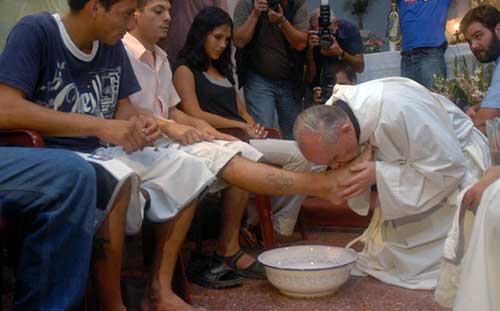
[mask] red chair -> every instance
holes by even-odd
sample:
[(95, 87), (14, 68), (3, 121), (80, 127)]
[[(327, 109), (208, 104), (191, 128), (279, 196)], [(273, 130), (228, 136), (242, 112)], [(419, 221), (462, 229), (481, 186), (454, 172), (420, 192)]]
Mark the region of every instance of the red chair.
[[(35, 131), (29, 130), (23, 130), (0, 130), (0, 146), (35, 147), (44, 147), (44, 141), (42, 136)], [(179, 254), (173, 280), (173, 288), (176, 293), (188, 303), (190, 304), (192, 301), (189, 285), (185, 272), (185, 265), (181, 254)], [(151, 262), (148, 257), (153, 255), (153, 243), (144, 242), (143, 245), (143, 255), (145, 264)], [(0, 236), (3, 237), (8, 231), (9, 225), (3, 217), (0, 217)], [(150, 236), (144, 235), (143, 237), (144, 241), (148, 237)], [(0, 272), (2, 267), (0, 264)], [(0, 308), (1, 306), (1, 299), (0, 301)]]

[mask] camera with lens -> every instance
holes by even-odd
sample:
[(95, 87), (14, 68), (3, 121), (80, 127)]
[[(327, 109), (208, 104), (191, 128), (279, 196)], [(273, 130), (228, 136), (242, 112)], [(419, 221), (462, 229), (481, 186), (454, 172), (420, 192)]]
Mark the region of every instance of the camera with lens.
[(270, 0), (266, 1), (268, 2), (268, 7), (273, 10), (276, 11), (277, 11), (280, 4), (280, 0)]
[(333, 37), (334, 33), (330, 28), (331, 20), (330, 5), (329, 0), (321, 0), (320, 9), (320, 13), (318, 19), (318, 24), (320, 28), (318, 34), (320, 41), (320, 47), (323, 49), (327, 49), (332, 45), (334, 41)]

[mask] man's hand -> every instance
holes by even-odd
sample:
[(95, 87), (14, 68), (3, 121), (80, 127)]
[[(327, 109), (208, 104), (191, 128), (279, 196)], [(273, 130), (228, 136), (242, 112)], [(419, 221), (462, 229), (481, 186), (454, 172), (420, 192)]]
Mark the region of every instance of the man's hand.
[(359, 195), (370, 187), (375, 184), (376, 180), (376, 166), (374, 161), (365, 161), (358, 164), (354, 164), (349, 170), (355, 175), (343, 183), (342, 181), (339, 186), (346, 188), (339, 195), (345, 200), (355, 197)]
[(169, 125), (168, 130), (165, 134), (170, 138), (177, 141), (183, 145), (189, 145), (197, 143), (203, 141), (203, 135), (195, 128), (191, 126), (179, 124), (180, 123), (173, 123)]
[(487, 170), (485, 175), (468, 190), (464, 196), (462, 203), (462, 206), (466, 207), (466, 208), (471, 210), (475, 213), (478, 205), (479, 205), (482, 196), (485, 189), (498, 179), (500, 178), (500, 166), (494, 166)]
[(268, 6), (267, 0), (256, 0), (255, 2), (254, 0), (254, 5), (252, 13), (256, 15), (255, 16), (259, 17), (261, 13), (265, 12), (269, 9)]
[(263, 139), (267, 138), (268, 133), (265, 129), (264, 126), (258, 123), (255, 123), (251, 124), (247, 124), (247, 126), (245, 129), (247, 133), (251, 139)]
[(322, 55), (329, 57), (338, 57), (342, 55), (343, 51), (343, 50), (339, 45), (337, 41), (333, 35), (330, 35), (330, 37), (333, 41), (332, 45), (326, 49), (323, 49), (323, 47), (320, 51)]
[(472, 106), (467, 109), (466, 114), (472, 119), (474, 119), (476, 115), (479, 108), (479, 105), (474, 105), (476, 106)]
[(113, 119), (111, 120), (106, 120), (101, 123), (102, 125), (97, 134), (98, 138), (107, 143), (122, 146), (127, 155), (139, 150), (141, 150), (149, 144), (148, 138), (143, 129), (142, 123), (138, 119), (132, 120), (119, 120)]
[[(145, 134), (147, 139), (149, 143), (149, 145), (152, 145), (157, 139), (161, 137), (162, 133), (160, 128), (154, 117), (146, 115), (142, 115), (138, 117), (141, 124), (143, 133)], [(135, 117), (132, 118), (135, 119)]]
[(268, 19), (271, 24), (281, 24), (284, 20), (285, 19), (283, 10), (281, 6), (282, 5), (278, 5), (277, 11), (270, 9), (268, 11), (267, 16), (268, 14)]
[(195, 124), (195, 128), (201, 133), (203, 140), (209, 141), (216, 140), (238, 141), (239, 139), (230, 135), (222, 133), (213, 127), (207, 122), (203, 120), (199, 119), (197, 119)]
[(322, 100), (323, 102), (321, 91), (322, 91), (321, 87), (314, 87), (313, 90), (313, 102), (316, 104), (322, 104)]
[(316, 30), (311, 30), (309, 31), (308, 42), (308, 46), (311, 48), (316, 47), (314, 46), (319, 46), (320, 42), (320, 37), (319, 39), (318, 31)]

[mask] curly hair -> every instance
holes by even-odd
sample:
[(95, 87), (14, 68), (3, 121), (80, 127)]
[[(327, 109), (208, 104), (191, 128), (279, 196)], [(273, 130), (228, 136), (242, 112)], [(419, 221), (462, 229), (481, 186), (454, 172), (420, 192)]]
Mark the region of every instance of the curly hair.
[[(226, 25), (230, 26), (232, 35), (233, 24), (229, 15), (223, 10), (217, 7), (211, 6), (203, 9), (196, 15), (188, 33), (186, 41), (178, 56), (180, 60), (201, 71), (206, 71), (210, 65), (210, 60), (204, 48), (204, 45), (208, 34), (219, 26)], [(232, 50), (232, 38), (230, 38), (227, 47), (218, 59), (211, 62), (212, 65), (223, 75), (234, 84), (233, 69), (233, 65), (231, 60)]]
[(495, 28), (500, 22), (500, 13), (498, 9), (493, 6), (489, 5), (482, 5), (468, 11), (461, 21), (460, 26), (460, 30), (463, 34), (472, 23), (476, 22), (480, 23), (494, 33), (495, 32)]

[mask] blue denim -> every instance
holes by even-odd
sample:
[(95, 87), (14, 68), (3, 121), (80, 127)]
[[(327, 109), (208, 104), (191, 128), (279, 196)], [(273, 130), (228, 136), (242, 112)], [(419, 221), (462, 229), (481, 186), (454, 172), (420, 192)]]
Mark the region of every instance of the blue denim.
[(0, 213), (9, 220), (15, 220), (22, 226), (23, 242), (16, 279), (15, 310), (75, 310), (82, 299), (85, 290), (90, 261), (96, 200), (96, 179), (93, 167), (76, 154), (68, 151), (51, 149), (0, 147)]
[(434, 86), (435, 76), (441, 76), (445, 78), (447, 77), (446, 64), (444, 56), (445, 48), (438, 47), (434, 48), (422, 48), (417, 52), (413, 54), (407, 54), (403, 53), (401, 61), (401, 75), (417, 82), (431, 90)]
[(276, 81), (265, 78), (253, 72), (249, 72), (247, 78), (244, 89), (246, 101), (249, 113), (258, 123), (262, 124), (266, 127), (272, 127), (275, 117), (275, 111), (277, 112), (279, 125), (285, 139), (293, 139), (293, 127), (296, 119), (301, 111), (300, 105), (295, 99), (292, 92), (293, 82), (289, 81)]

